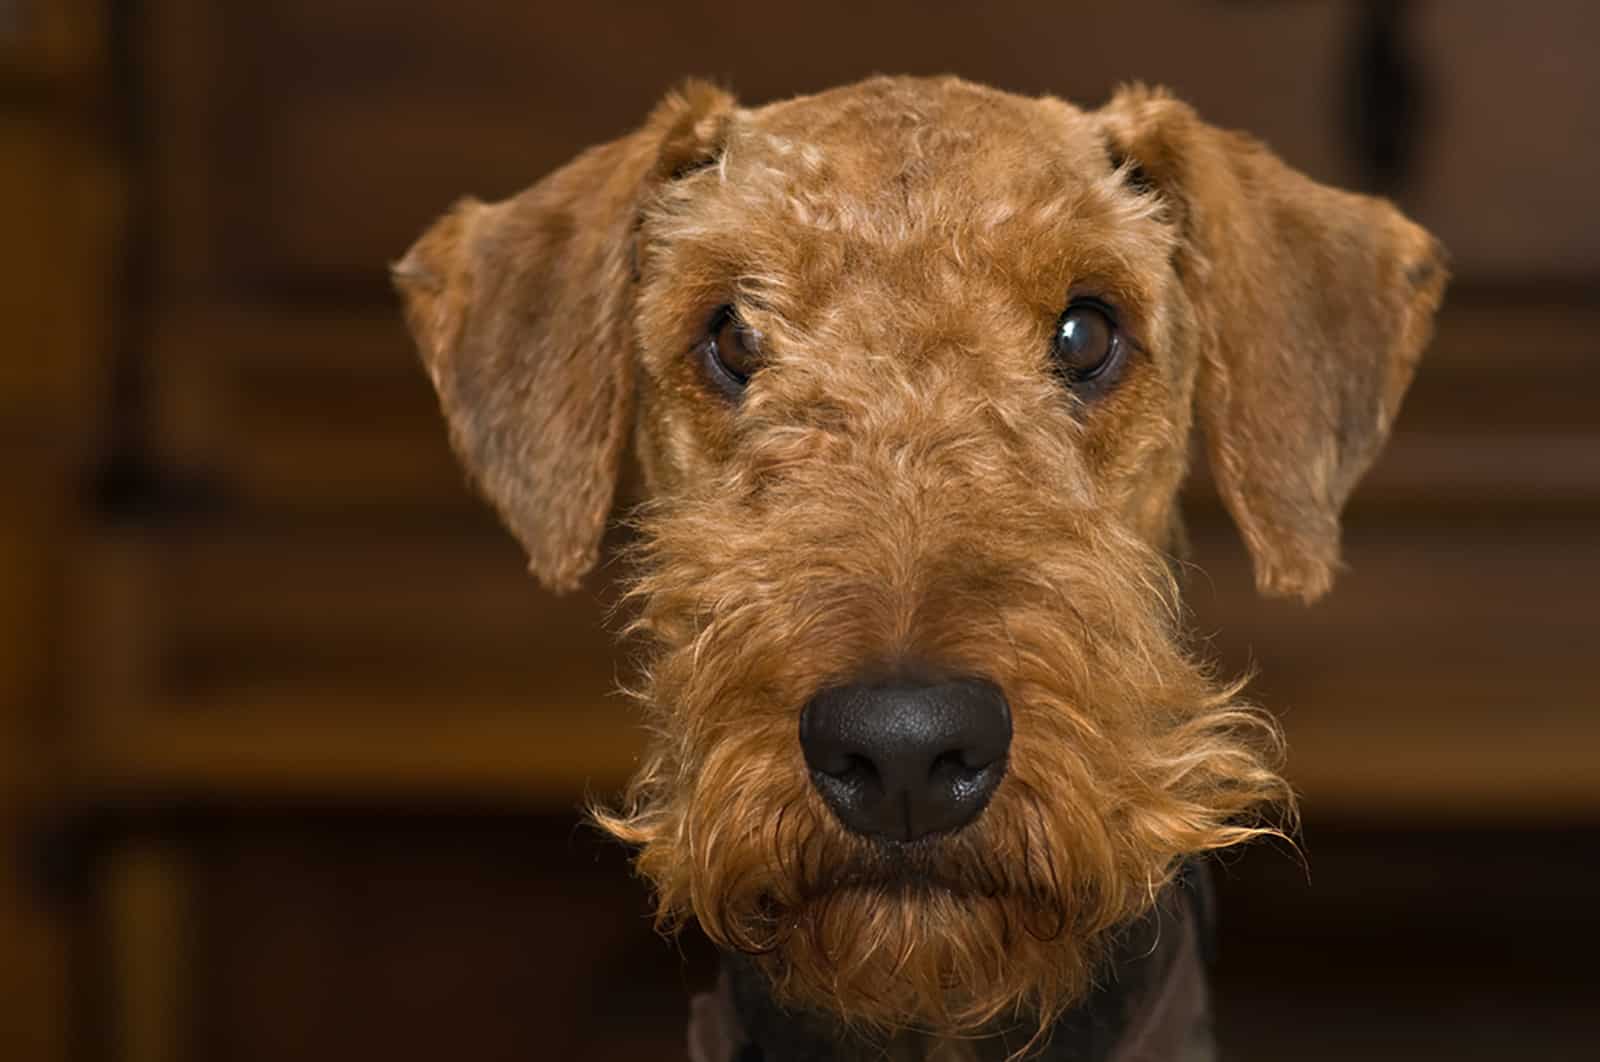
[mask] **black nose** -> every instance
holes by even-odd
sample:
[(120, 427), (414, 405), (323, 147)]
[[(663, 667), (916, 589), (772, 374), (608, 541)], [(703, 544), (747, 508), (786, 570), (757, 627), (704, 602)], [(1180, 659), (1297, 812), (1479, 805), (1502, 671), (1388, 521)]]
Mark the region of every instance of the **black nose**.
[(857, 833), (899, 841), (910, 841), (934, 833), (956, 830), (973, 820), (986, 805), (1004, 774), (1012, 730), (1007, 702), (996, 685), (976, 678), (932, 683), (857, 684), (832, 688), (817, 695), (805, 708), (800, 718), (800, 740), (815, 786), (844, 825)]

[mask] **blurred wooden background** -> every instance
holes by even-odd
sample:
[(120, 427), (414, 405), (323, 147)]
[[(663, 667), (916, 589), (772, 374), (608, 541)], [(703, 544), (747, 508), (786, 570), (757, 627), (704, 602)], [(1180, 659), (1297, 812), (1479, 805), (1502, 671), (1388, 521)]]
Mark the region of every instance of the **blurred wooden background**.
[(1094, 104), (1126, 78), (1167, 83), (1216, 123), (1249, 129), (1314, 177), (1389, 192), (1451, 246), (1459, 277), (1390, 451), (1350, 506), (1345, 579), (1313, 610), (1254, 600), (1241, 548), (1203, 485), (1193, 492), (1197, 619), (1228, 666), (1258, 668), (1257, 695), (1284, 717), (1306, 809), (1310, 878), (1283, 852), (1255, 852), (1230, 870), (1220, 990), (1224, 1036), (1242, 1059), (1591, 1058), (1593, 977), (1582, 961), (1600, 941), (1600, 706), (1595, 609), (1600, 583), (1600, 109), (1600, 9), (1582, 0), (1357, 3), (1350, 0), (1155, 0), (1129, 5), (1048, 2), (581, 5), (454, 1), (0, 0), (0, 295), (7, 325), (0, 375), (0, 870), (0, 1058), (25, 1060), (679, 1058), (684, 992), (710, 969), (703, 945), (656, 942), (621, 855), (574, 828), (577, 801), (620, 784), (639, 744), (601, 619), (607, 580), (560, 602), (535, 589), (514, 546), (464, 487), (386, 283), (386, 264), (458, 194), (500, 197), (637, 121), (666, 88), (690, 73), (723, 79), (752, 104), (883, 72), (948, 73)]

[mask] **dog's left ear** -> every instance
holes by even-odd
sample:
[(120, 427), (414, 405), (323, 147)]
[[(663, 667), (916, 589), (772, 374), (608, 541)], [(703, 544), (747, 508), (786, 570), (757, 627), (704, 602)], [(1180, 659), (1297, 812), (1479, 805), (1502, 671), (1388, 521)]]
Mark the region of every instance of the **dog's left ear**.
[(692, 82), (663, 100), (639, 131), (588, 151), (511, 200), (490, 204), (465, 199), (434, 225), (392, 269), (410, 327), (441, 401), (456, 453), (529, 555), (531, 569), (550, 589), (571, 590), (595, 563), (631, 427), (634, 383), (631, 317), (633, 231), (640, 209), (657, 186), (715, 155), (735, 106), (731, 96), (705, 83)]
[(1349, 494), (1381, 448), (1427, 341), (1447, 277), (1444, 253), (1437, 241), (1383, 200), (1337, 191), (1291, 170), (1252, 138), (1207, 126), (1185, 105), (1160, 92), (1137, 86), (1121, 90), (1098, 114), (1113, 160), (1135, 184), (1163, 197), (1181, 233), (1176, 266), (1196, 313), (1201, 362), (1197, 380), (1198, 412), (1218, 488), (1252, 555), (1258, 587), (1265, 592), (1313, 599), (1328, 589), (1339, 562), (1339, 514)]

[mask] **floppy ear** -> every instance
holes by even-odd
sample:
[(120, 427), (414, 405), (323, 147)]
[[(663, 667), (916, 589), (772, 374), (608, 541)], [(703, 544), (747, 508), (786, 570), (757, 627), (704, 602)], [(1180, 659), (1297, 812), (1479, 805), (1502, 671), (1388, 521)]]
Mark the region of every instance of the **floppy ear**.
[(734, 107), (733, 97), (707, 84), (692, 82), (662, 101), (639, 131), (586, 153), (512, 199), (492, 205), (464, 199), (429, 229), (392, 270), (405, 301), (407, 320), (438, 394), (458, 457), (528, 553), (531, 569), (550, 589), (569, 590), (594, 566), (630, 431), (633, 399), (632, 237), (640, 207), (656, 186), (716, 152)]
[(1328, 589), (1339, 561), (1339, 514), (1347, 497), (1382, 447), (1430, 332), (1448, 274), (1442, 246), (1386, 201), (1327, 188), (1285, 166), (1258, 142), (1202, 123), (1189, 107), (1156, 90), (1123, 88), (1099, 114), (1115, 161), (1168, 202), (1181, 234), (1176, 267), (1196, 313), (1200, 359), (1195, 395), (1215, 481), (1253, 557), (1257, 584), (1263, 592), (1313, 599)]

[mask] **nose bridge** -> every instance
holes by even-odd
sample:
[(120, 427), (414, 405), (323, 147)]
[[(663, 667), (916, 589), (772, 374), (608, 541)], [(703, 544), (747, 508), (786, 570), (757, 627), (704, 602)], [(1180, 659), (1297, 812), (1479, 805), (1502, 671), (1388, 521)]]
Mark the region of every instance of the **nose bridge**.
[(757, 465), (795, 474), (814, 490), (856, 485), (854, 504), (869, 509), (913, 505), (922, 494), (947, 492), (955, 482), (965, 480), (969, 489), (981, 494), (980, 465), (995, 473), (1006, 472), (1008, 446), (994, 397), (979, 368), (985, 357), (964, 338), (938, 326), (885, 328), (882, 324), (852, 326), (833, 327), (813, 339), (797, 363), (786, 367), (786, 393), (758, 432), (749, 439)]
[(991, 536), (1024, 533), (1016, 516), (1038, 508), (1040, 453), (1029, 451), (1030, 435), (1017, 427), (1028, 415), (1006, 391), (1005, 358), (988, 347), (997, 339), (979, 335), (972, 312), (950, 301), (934, 307), (940, 286), (930, 280), (871, 279), (831, 304), (823, 318), (799, 337), (794, 361), (784, 364), (770, 413), (755, 438), (756, 481), (781, 500), (766, 511), (774, 529), (799, 546), (794, 559), (818, 572), (810, 584), (832, 600), (824, 623), (837, 644), (848, 644), (856, 662), (873, 667), (907, 663), (940, 667), (956, 642), (955, 630), (988, 617), (954, 616), (950, 601), (972, 598), (976, 583), (993, 577)]
[(997, 493), (1013, 490), (1038, 498), (1041, 491), (1062, 491), (1081, 504), (1087, 490), (1074, 426), (1060, 414), (1067, 403), (1057, 384), (1026, 354), (1031, 333), (996, 308), (1009, 296), (980, 272), (951, 266), (868, 282), (836, 307), (836, 334), (819, 349), (836, 394), (843, 400), (838, 426), (851, 439), (856, 456), (883, 474), (884, 499), (930, 493), (949, 503), (952, 490), (964, 491), (968, 506), (981, 506)]
[(984, 381), (963, 370), (977, 357), (963, 359), (935, 340), (915, 361), (879, 387), (870, 407), (861, 418), (856, 448), (862, 475), (875, 480), (880, 504), (896, 506), (923, 521), (931, 521), (955, 507), (984, 508), (987, 499), (1016, 477), (1023, 457)]
[(867, 424), (856, 426), (847, 441), (813, 461), (782, 518), (793, 527), (804, 521), (806, 542), (817, 547), (796, 558), (827, 574), (813, 584), (830, 586), (829, 624), (850, 632), (845, 642), (855, 666), (874, 668), (926, 667), (939, 672), (958, 662), (947, 658), (957, 632), (992, 619), (953, 607), (953, 601), (971, 601), (973, 581), (990, 577), (988, 535), (1008, 533), (1009, 518), (999, 511), (1007, 473), (983, 429), (961, 422), (976, 415), (969, 411), (943, 411), (919, 392), (880, 401)]
[(997, 478), (1012, 477), (1020, 457), (1018, 436), (1008, 428), (1024, 415), (1006, 413), (1008, 370), (1003, 353), (993, 349), (998, 338), (984, 335), (974, 312), (933, 280), (914, 277), (868, 281), (832, 307), (827, 324), (810, 337), (795, 372), (805, 381), (782, 416), (818, 427), (808, 463), (819, 483), (859, 480), (859, 504), (870, 510), (910, 512), (956, 504), (955, 492), (965, 494), (962, 504), (979, 505)]

